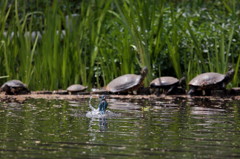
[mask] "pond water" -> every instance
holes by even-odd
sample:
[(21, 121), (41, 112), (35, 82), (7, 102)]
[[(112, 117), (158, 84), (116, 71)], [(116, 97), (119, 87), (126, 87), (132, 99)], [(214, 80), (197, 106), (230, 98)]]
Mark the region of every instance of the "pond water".
[[(103, 118), (90, 118), (86, 117), (86, 113), (90, 111), (87, 100), (80, 99), (79, 101), (45, 100), (39, 99), (37, 100), (30, 100), (22, 104), (14, 103), (0, 103), (0, 158), (215, 158), (240, 158), (240, 101), (226, 101), (228, 102), (211, 101), (206, 99), (190, 100), (183, 99), (169, 100), (127, 100), (107, 99), (109, 104), (108, 110), (116, 115)], [(99, 99), (93, 99), (92, 104), (97, 106)]]

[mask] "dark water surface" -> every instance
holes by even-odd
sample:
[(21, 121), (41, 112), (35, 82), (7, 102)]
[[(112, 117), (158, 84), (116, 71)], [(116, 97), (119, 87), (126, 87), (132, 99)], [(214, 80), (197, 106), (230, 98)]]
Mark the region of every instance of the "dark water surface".
[[(180, 99), (172, 101), (168, 100), (151, 101), (149, 100), (122, 100), (108, 99), (110, 112), (115, 112), (116, 116), (102, 119), (94, 118), (88, 118), (84, 115), (90, 110), (88, 106), (88, 100), (71, 101), (47, 100), (29, 100), (23, 104), (13, 103), (0, 103), (0, 158), (105, 158), (240, 158), (240, 101), (230, 101), (224, 102), (204, 100), (193, 101), (184, 99)], [(98, 103), (98, 99), (91, 101), (95, 107)]]

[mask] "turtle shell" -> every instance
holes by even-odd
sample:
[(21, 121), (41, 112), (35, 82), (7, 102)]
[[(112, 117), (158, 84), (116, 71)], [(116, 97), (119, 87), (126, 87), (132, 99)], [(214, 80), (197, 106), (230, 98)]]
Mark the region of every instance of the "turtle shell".
[(75, 84), (70, 86), (67, 88), (68, 93), (69, 92), (79, 92), (83, 91), (87, 89), (88, 88), (79, 84)]
[(191, 86), (206, 87), (208, 86), (213, 85), (220, 83), (224, 80), (225, 76), (225, 75), (218, 73), (210, 72), (208, 73), (204, 73), (199, 75), (192, 79), (189, 83), (190, 87)]
[(112, 92), (112, 93), (123, 92), (130, 90), (132, 90), (136, 88), (140, 85), (142, 81), (141, 79), (141, 75), (130, 74), (126, 74), (116, 78), (109, 83), (106, 87), (106, 90)]
[(16, 88), (27, 88), (26, 85), (19, 80), (11, 80), (6, 82), (0, 87), (3, 88), (6, 86)]
[(12, 80), (5, 82), (1, 87), (0, 91), (1, 89), (1, 91), (5, 91), (7, 93), (5, 94), (11, 95), (16, 94), (14, 95), (21, 94), (25, 94), (30, 93), (30, 92), (25, 84), (23, 83), (19, 80)]
[(157, 78), (153, 80), (150, 84), (151, 87), (164, 87), (171, 86), (178, 83), (180, 81), (176, 78), (168, 76), (164, 76), (164, 77)]

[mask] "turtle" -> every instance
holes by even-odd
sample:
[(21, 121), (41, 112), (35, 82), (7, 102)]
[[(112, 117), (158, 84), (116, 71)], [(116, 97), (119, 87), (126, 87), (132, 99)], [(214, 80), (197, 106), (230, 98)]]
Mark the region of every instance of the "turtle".
[(211, 95), (211, 91), (214, 90), (222, 90), (226, 91), (226, 85), (233, 79), (234, 73), (234, 69), (230, 69), (226, 74), (222, 74), (214, 72), (209, 72), (198, 75), (192, 79), (189, 83), (190, 89), (188, 92), (189, 95), (194, 95), (198, 93), (198, 91), (204, 91), (205, 93), (205, 95)]
[(111, 93), (125, 93), (130, 91), (134, 92), (132, 91), (138, 90), (138, 89), (143, 83), (144, 79), (148, 72), (148, 71), (147, 67), (143, 67), (140, 75), (132, 74), (126, 74), (116, 78), (109, 83), (106, 87), (106, 90)]
[[(186, 92), (184, 91), (185, 85), (185, 77), (182, 77), (180, 80), (174, 77), (168, 76), (164, 76), (157, 78), (153, 80), (150, 84), (150, 87), (153, 88), (157, 88), (161, 89), (161, 87), (166, 95), (171, 94), (175, 94), (174, 90), (175, 91), (176, 91), (179, 85), (180, 87), (181, 85), (181, 92)], [(179, 92), (180, 88), (178, 91)]]
[(25, 84), (19, 80), (12, 80), (5, 82), (1, 87), (0, 91), (2, 91), (0, 92), (4, 91), (6, 95), (11, 95), (26, 94), (30, 93), (29, 89), (28, 89), (26, 84)]
[(67, 92), (70, 94), (79, 94), (77, 93), (82, 92), (86, 90), (88, 88), (84, 86), (79, 84), (72, 84), (74, 85), (70, 85), (67, 89)]

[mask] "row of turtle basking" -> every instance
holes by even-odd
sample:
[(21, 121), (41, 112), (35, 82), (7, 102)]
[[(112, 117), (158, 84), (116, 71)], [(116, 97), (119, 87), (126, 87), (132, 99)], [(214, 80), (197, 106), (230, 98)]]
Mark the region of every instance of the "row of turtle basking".
[[(232, 79), (234, 74), (234, 70), (232, 69), (225, 74), (210, 72), (201, 74), (192, 79), (189, 83), (189, 88), (188, 95), (211, 95), (211, 90), (221, 90), (226, 91), (226, 86)], [(109, 83), (104, 89), (98, 90), (92, 90), (92, 93), (108, 93), (119, 94), (133, 92), (138, 92), (142, 90), (149, 90), (149, 89), (143, 89), (143, 82), (148, 72), (147, 66), (141, 69), (141, 75), (131, 74), (126, 74), (116, 78)], [(155, 78), (150, 84), (150, 88), (159, 94), (159, 90), (163, 90), (163, 93), (168, 95), (171, 94), (176, 94), (176, 92), (185, 93), (185, 78), (178, 79), (170, 76), (164, 76), (166, 77)], [(25, 84), (18, 80), (12, 80), (5, 83), (1, 86), (1, 91), (4, 91), (8, 95), (26, 94), (30, 92)], [(74, 94), (85, 91), (88, 88), (79, 84), (68, 86), (67, 91), (70, 94)]]

